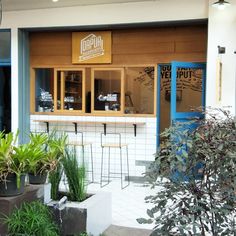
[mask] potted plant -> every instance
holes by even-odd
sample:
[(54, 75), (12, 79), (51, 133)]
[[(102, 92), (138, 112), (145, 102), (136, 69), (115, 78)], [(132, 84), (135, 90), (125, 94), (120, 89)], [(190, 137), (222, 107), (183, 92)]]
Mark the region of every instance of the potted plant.
[(25, 174), (27, 170), (27, 160), (25, 156), (18, 156), (17, 154), (18, 148), (16, 147), (15, 146), (18, 135), (18, 131), (15, 136), (13, 133), (11, 133), (5, 134), (4, 132), (0, 132), (0, 196), (10, 196), (22, 194), (24, 191)]
[(48, 173), (56, 168), (62, 155), (63, 155), (66, 144), (67, 136), (63, 134), (59, 136), (54, 132), (48, 136), (48, 135), (44, 133), (33, 134), (32, 132), (30, 135), (30, 141), (29, 146), (33, 153), (29, 159), (29, 182), (32, 184), (41, 184), (45, 183)]
[[(49, 176), (49, 180), (51, 183), (51, 194), (53, 201), (49, 203), (55, 219), (59, 226), (61, 235), (78, 235), (81, 233), (86, 231), (94, 235), (98, 235), (104, 231), (111, 223), (111, 197), (110, 193), (105, 193), (87, 194), (86, 189), (86, 172), (84, 166), (80, 166), (77, 160), (76, 154), (73, 149), (70, 151), (68, 146), (65, 151), (64, 156), (61, 160), (55, 171), (50, 172)], [(65, 182), (67, 182), (66, 189), (67, 191), (59, 191), (59, 185), (63, 172), (65, 175)]]
[[(201, 235), (199, 236), (211, 235), (215, 236), (222, 235), (235, 235), (236, 231), (236, 226), (235, 217), (236, 213), (235, 204), (236, 198), (235, 194), (236, 184), (236, 125), (235, 121), (228, 112), (220, 109), (212, 109), (207, 112), (207, 120), (196, 120), (198, 127), (195, 131), (190, 131), (185, 128), (180, 129), (178, 126), (172, 126), (163, 133), (164, 141), (156, 155), (156, 159), (146, 174), (150, 179), (154, 187), (159, 187), (156, 195), (146, 197), (146, 201), (155, 205), (147, 211), (149, 219), (139, 218), (138, 223), (155, 223), (155, 227), (153, 231), (152, 235)], [(178, 132), (181, 132), (177, 143), (174, 138)], [(180, 173), (177, 178), (173, 178), (173, 174)], [(201, 162), (201, 168), (197, 167)]]

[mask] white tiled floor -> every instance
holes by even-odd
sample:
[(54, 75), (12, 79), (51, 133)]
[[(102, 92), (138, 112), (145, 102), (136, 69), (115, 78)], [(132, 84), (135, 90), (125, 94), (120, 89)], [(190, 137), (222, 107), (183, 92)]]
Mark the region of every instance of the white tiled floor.
[(114, 225), (130, 227), (148, 229), (153, 229), (154, 225), (143, 224), (139, 224), (135, 219), (142, 217), (147, 217), (146, 210), (152, 205), (145, 203), (144, 198), (149, 195), (153, 194), (157, 190), (150, 189), (150, 186), (145, 186), (144, 184), (136, 183), (131, 182), (129, 186), (122, 190), (120, 186), (120, 181), (113, 180), (110, 184), (100, 189), (100, 184), (88, 184), (88, 193), (93, 192), (104, 191), (112, 193), (112, 224)]

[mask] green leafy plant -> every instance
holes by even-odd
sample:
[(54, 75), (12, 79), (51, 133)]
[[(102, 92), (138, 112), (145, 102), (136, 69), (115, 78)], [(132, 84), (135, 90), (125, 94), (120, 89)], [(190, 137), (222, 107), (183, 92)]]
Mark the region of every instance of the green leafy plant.
[(55, 131), (48, 135), (44, 133), (35, 133), (37, 134), (31, 133), (30, 136), (30, 140), (29, 147), (31, 150), (33, 155), (29, 156), (29, 172), (34, 174), (34, 175), (43, 173), (44, 172), (49, 172), (56, 169), (58, 164), (60, 160), (64, 154), (64, 150), (66, 145), (67, 139), (67, 135), (63, 134), (57, 134)]
[(75, 152), (68, 149), (66, 149), (64, 159), (63, 157), (62, 162), (65, 174), (67, 178), (69, 187), (69, 196), (72, 201), (83, 201), (86, 197), (86, 189), (85, 182), (86, 176), (85, 167), (83, 166), (79, 166), (78, 162), (77, 161), (76, 154)]
[(27, 236), (44, 236), (42, 235), (49, 236), (59, 236), (58, 231), (59, 233), (58, 227), (53, 223), (52, 218), (52, 217), (49, 210), (46, 205), (42, 204), (41, 202), (35, 201), (36, 202), (27, 203), (23, 203), (19, 209), (15, 209), (10, 216), (5, 218), (5, 220), (4, 220), (8, 227), (9, 234), (11, 235), (18, 236), (22, 235)]
[(12, 163), (13, 145), (15, 145), (17, 137), (17, 134), (14, 138), (14, 134), (13, 133), (5, 134), (4, 132), (0, 132), (0, 179), (5, 179), (6, 176), (9, 172), (12, 173), (12, 169), (10, 168)]
[(236, 225), (235, 221), (236, 211), (235, 207), (236, 197), (236, 125), (234, 120), (227, 111), (219, 109), (212, 109), (207, 112), (207, 120), (195, 120), (195, 126), (197, 122), (199, 127), (191, 131), (185, 128), (190, 124), (176, 124), (165, 131), (162, 135), (164, 141), (156, 155), (156, 159), (146, 174), (150, 179), (154, 187), (159, 187), (156, 195), (146, 197), (146, 201), (155, 205), (147, 211), (149, 219), (139, 218), (138, 223), (155, 223), (155, 227), (153, 231), (152, 235), (188, 235), (201, 236), (210, 235), (214, 236), (223, 235), (236, 235)]
[(17, 178), (17, 185), (19, 188), (20, 184), (20, 176), (25, 173), (26, 173), (27, 169), (27, 160), (25, 156), (19, 155), (17, 154), (20, 154), (24, 148), (23, 146), (17, 147), (16, 146), (15, 147), (18, 136), (19, 131), (14, 135), (12, 132), (7, 134), (3, 133), (5, 132), (0, 132), (0, 180), (2, 181), (6, 181), (7, 176), (10, 174), (15, 174)]
[(44, 167), (44, 163), (46, 158), (46, 150), (48, 139), (48, 138), (47, 134), (43, 133), (30, 133), (29, 137), (30, 139), (30, 141), (28, 145), (30, 152), (25, 154), (28, 156), (29, 173), (36, 175), (46, 171), (47, 168)]
[(13, 160), (13, 168), (17, 170), (18, 168), (24, 169), (24, 171), (25, 173), (29, 171), (36, 174), (36, 171), (34, 167), (38, 161), (44, 157), (44, 152), (38, 147), (32, 147), (30, 143), (26, 143), (28, 144), (23, 144), (16, 147), (14, 147)]

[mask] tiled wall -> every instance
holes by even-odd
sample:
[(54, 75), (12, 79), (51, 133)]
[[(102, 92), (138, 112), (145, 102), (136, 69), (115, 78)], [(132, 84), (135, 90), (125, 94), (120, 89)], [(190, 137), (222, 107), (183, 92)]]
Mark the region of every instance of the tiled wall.
[[(31, 115), (31, 131), (46, 131), (46, 124), (42, 122), (36, 122), (33, 120), (41, 120), (80, 121), (94, 121), (98, 123), (80, 124), (78, 122), (78, 131), (82, 131), (84, 135), (84, 142), (92, 142), (94, 163), (95, 181), (100, 182), (101, 166), (101, 157), (102, 153), (101, 142), (101, 135), (104, 131), (102, 123), (107, 121), (116, 122), (116, 124), (107, 124), (107, 133), (120, 133), (121, 135), (122, 143), (128, 144), (129, 168), (130, 172), (130, 176), (141, 176), (145, 171), (145, 166), (140, 166), (135, 164), (137, 160), (151, 161), (154, 160), (154, 155), (156, 148), (156, 118), (130, 117), (117, 117), (85, 116), (58, 116), (36, 115)], [(60, 122), (56, 123), (49, 123), (50, 130), (55, 129), (68, 132), (69, 138), (71, 140), (75, 140), (80, 141), (81, 137), (79, 134), (75, 135), (74, 130), (74, 124)], [(119, 149), (111, 149), (111, 172), (120, 172), (120, 166)], [(134, 134), (134, 129), (132, 124), (119, 124), (118, 122), (144, 122), (144, 125), (137, 125), (137, 134), (135, 138)], [(104, 151), (104, 173), (106, 173), (108, 162), (107, 163), (108, 149)], [(85, 159), (90, 161), (90, 150), (88, 145), (85, 149)], [(106, 136), (108, 142), (118, 142), (114, 135)], [(123, 148), (123, 160), (126, 156), (126, 150)], [(81, 151), (79, 147), (77, 153), (81, 157)], [(126, 169), (124, 164), (124, 166), (124, 172)]]

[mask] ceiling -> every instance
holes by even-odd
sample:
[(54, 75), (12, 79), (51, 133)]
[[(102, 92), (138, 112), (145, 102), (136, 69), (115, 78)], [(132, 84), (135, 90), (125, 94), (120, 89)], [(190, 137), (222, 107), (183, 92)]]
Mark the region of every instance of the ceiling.
[(161, 1), (159, 0), (60, 0), (57, 2), (52, 2), (52, 0), (2, 0), (2, 3), (3, 11), (27, 10), (36, 9), (43, 9), (47, 8), (64, 7), (75, 6), (96, 5), (102, 4), (121, 3), (134, 2), (155, 1)]

